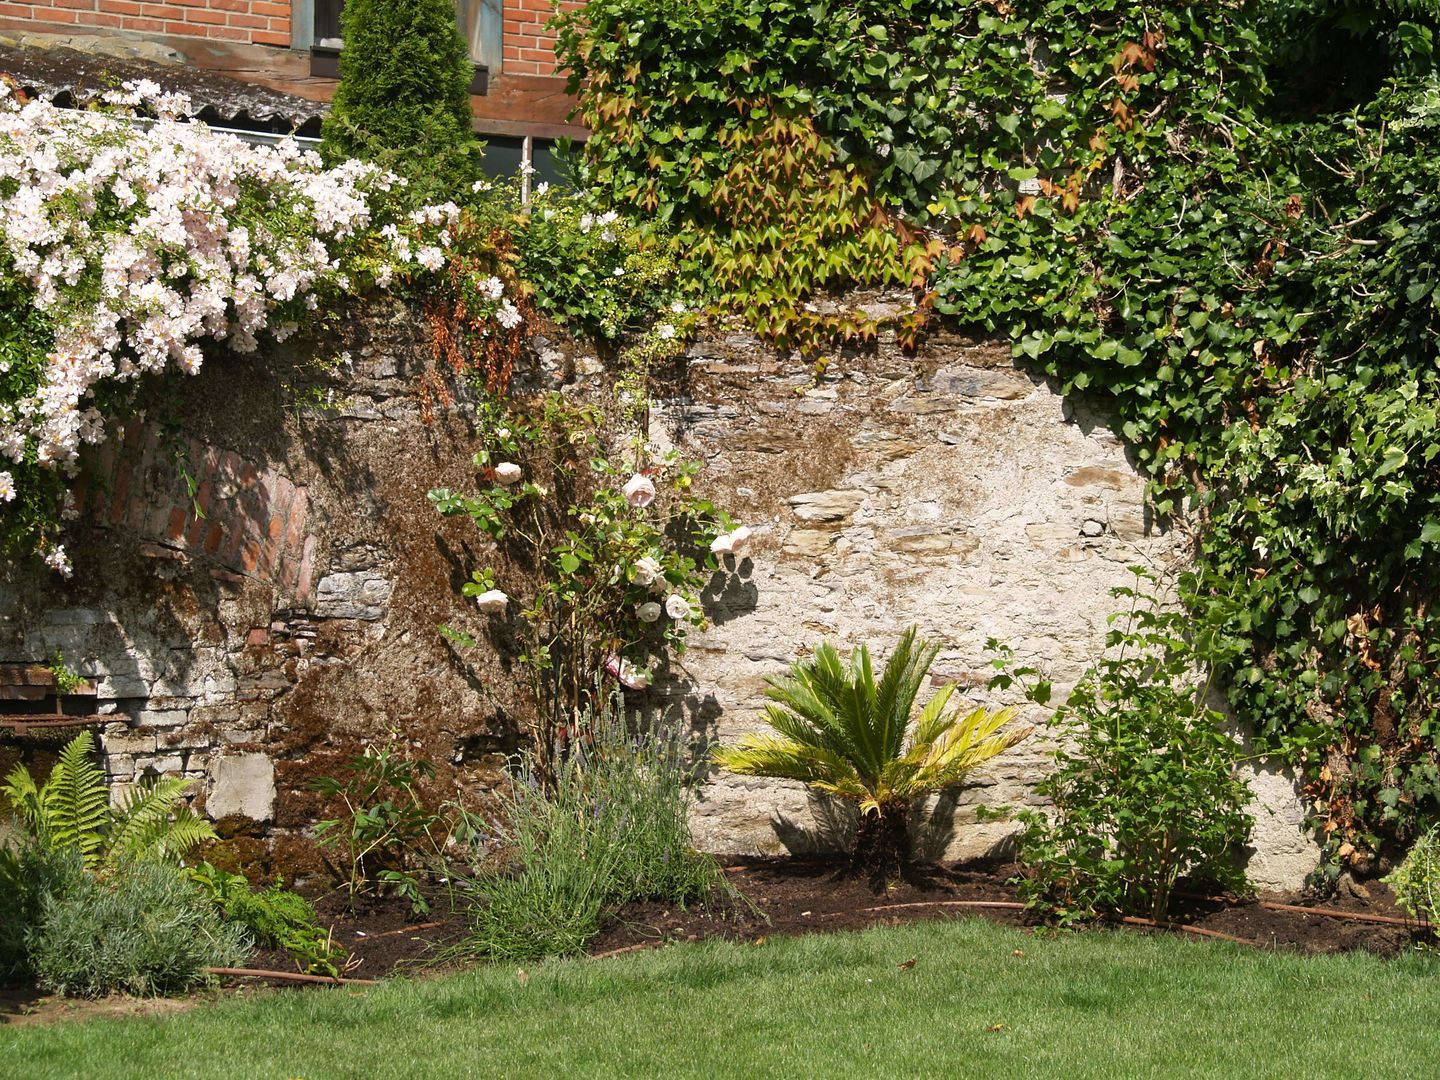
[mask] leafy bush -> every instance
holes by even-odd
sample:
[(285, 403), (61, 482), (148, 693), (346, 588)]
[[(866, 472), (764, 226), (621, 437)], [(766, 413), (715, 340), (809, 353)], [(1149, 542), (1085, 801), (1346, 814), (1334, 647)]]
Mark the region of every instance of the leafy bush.
[[(1254, 822), (1245, 810), (1251, 791), (1237, 772), (1243, 747), (1226, 729), (1226, 717), (1208, 706), (1217, 648), (1213, 631), (1197, 633), (1185, 613), (1164, 610), (1140, 589), (1119, 588), (1112, 594), (1130, 601), (1129, 611), (1112, 616), (1105, 658), (1087, 671), (1050, 723), (1057, 742), (1052, 757), (1055, 768), (1034, 790), (1053, 804), (1048, 811), (1028, 810), (1016, 815), (1025, 826), (1019, 842), (1022, 897), (1066, 922), (1105, 913), (1136, 913), (1164, 921), (1175, 884), (1182, 874), (1240, 891), (1247, 887), (1237, 860)], [(992, 684), (1003, 688), (1028, 669), (1000, 675)], [(1048, 698), (1048, 685), (1040, 682), (1030, 689), (1037, 701)], [(1010, 655), (1001, 647), (1000, 667), (1008, 667)]]
[(31, 937), (38, 925), (46, 897), (65, 896), (74, 890), (85, 875), (78, 852), (48, 850), (32, 840), (17, 846), (0, 846), (0, 985), (27, 980), (34, 975), (30, 958)]
[(531, 767), (523, 764), (500, 813), (498, 841), (507, 848), (515, 871), (494, 870), (474, 883), (481, 898), (473, 914), (468, 949), (484, 956), (527, 959), (578, 952), (599, 932), (606, 917), (632, 899), (659, 899), (682, 904), (706, 898), (722, 881), (714, 860), (693, 850), (688, 829), (689, 786), (696, 778), (677, 741), (648, 729), (632, 735), (616, 705), (587, 723), (592, 741), (574, 751), (559, 767), (552, 786), (543, 788)]
[(914, 627), (903, 632), (877, 684), (868, 648), (862, 645), (852, 654), (848, 669), (833, 646), (823, 642), (809, 659), (796, 662), (787, 678), (770, 681), (765, 719), (775, 733), (745, 735), (736, 746), (717, 748), (712, 757), (720, 767), (741, 774), (798, 780), (827, 795), (857, 804), (861, 817), (853, 858), (854, 870), (866, 873), (877, 886), (888, 885), (912, 859), (909, 819), (915, 803), (924, 796), (961, 783), (974, 770), (1024, 738), (1029, 731), (1006, 727), (1014, 717), (1014, 709), (947, 711), (956, 686), (947, 684), (915, 715), (915, 701), (940, 646), (918, 638)]
[(17, 764), (0, 788), (14, 809), (18, 820), (41, 846), (49, 850), (78, 852), (87, 868), (111, 868), (127, 860), (152, 857), (177, 862), (191, 847), (215, 836), (213, 828), (181, 803), (192, 783), (179, 777), (161, 777), (131, 785), (118, 804), (112, 806), (105, 776), (94, 762), (95, 746), (93, 734), (85, 730), (64, 747), (45, 784), (38, 788), (28, 770)]
[(481, 146), (473, 131), (469, 92), (473, 69), (451, 0), (348, 0), (341, 17), (344, 46), (340, 60), (340, 80), (323, 130), (325, 155), (335, 164), (351, 157), (376, 162), (411, 179), (416, 196), (446, 198), (467, 190), (478, 174)]
[(98, 996), (113, 992), (153, 995), (184, 991), (206, 980), (205, 967), (237, 966), (249, 952), (249, 943), (240, 927), (226, 924), (204, 893), (173, 866), (146, 858), (125, 864), (102, 877), (82, 873), (62, 892), (49, 892), (42, 898), (38, 919), (29, 937), (30, 962), (43, 989), (72, 996)]
[(1399, 866), (1384, 880), (1393, 890), (1397, 905), (1412, 917), (1432, 926), (1436, 925), (1440, 910), (1440, 825), (1422, 833)]
[(309, 788), (341, 803), (343, 815), (318, 822), (314, 832), (320, 848), (339, 852), (339, 860), (326, 859), (326, 865), (346, 892), (351, 907), (363, 893), (390, 891), (409, 900), (416, 914), (429, 910), (413, 868), (416, 859), (440, 854), (435, 830), (442, 819), (423, 805), (418, 786), (422, 779), (433, 775), (433, 766), (427, 761), (410, 759), (396, 740), (392, 746), (370, 746), (345, 764), (343, 778), (323, 777), (310, 781)]
[(302, 972), (338, 976), (345, 951), (334, 944), (330, 933), (320, 928), (314, 908), (304, 897), (285, 889), (277, 881), (262, 890), (253, 890), (243, 876), (225, 872), (206, 862), (189, 869), (187, 876), (204, 890), (225, 921), (242, 929), (257, 947), (284, 949), (289, 952)]
[[(676, 262), (661, 238), (652, 237), (638, 222), (597, 206), (589, 193), (570, 194), (542, 185), (536, 192), (517, 233), (520, 274), (534, 286), (536, 307), (558, 322), (606, 341), (616, 341), (627, 331), (656, 320), (673, 324), (686, 308), (678, 287)], [(670, 335), (678, 344), (681, 335)]]

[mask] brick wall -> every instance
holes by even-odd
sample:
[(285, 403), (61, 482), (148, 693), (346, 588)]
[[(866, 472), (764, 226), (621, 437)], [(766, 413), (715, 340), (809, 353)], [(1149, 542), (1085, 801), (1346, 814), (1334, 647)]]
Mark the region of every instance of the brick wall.
[(77, 491), (77, 510), (84, 519), (103, 528), (124, 529), (148, 541), (143, 553), (148, 558), (200, 559), (209, 564), (212, 576), (223, 581), (250, 575), (278, 586), (284, 596), (303, 602), (311, 597), (316, 540), (307, 532), (308, 492), (278, 470), (251, 462), (237, 453), (190, 440), (184, 448), (183, 469), (176, 464), (174, 450), (163, 447), (158, 433), (132, 420), (122, 435), (106, 443), (89, 467), (90, 484)]
[[(504, 0), (503, 15), (503, 62), (505, 74), (514, 75), (537, 75), (546, 76), (555, 74), (554, 35), (545, 29), (545, 25), (555, 12), (555, 3), (551, 0)], [(561, 0), (559, 7), (564, 10), (572, 10), (582, 5), (576, 0)]]
[(179, 35), (287, 47), (291, 41), (291, 0), (168, 0), (159, 3), (146, 0), (33, 0), (29, 2), (0, 1), (0, 18), (29, 20), (55, 28), (118, 30), (150, 34)]

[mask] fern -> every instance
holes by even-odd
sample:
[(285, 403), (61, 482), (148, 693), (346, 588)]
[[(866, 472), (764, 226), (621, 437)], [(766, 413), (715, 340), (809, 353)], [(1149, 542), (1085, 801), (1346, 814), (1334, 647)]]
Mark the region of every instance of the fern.
[(86, 866), (91, 868), (97, 863), (103, 842), (103, 831), (110, 817), (108, 794), (104, 775), (94, 762), (95, 745), (93, 735), (88, 730), (75, 737), (60, 753), (59, 760), (39, 795), (42, 841), (53, 850), (78, 849)]
[(120, 807), (113, 813), (108, 838), (107, 861), (113, 861), (119, 855), (138, 857), (154, 856), (176, 862), (197, 843), (216, 837), (213, 828), (181, 803), (190, 783), (179, 777), (164, 777), (132, 786), (122, 800)]
[(43, 824), (43, 812), (41, 806), (40, 793), (27, 769), (17, 764), (8, 775), (0, 789), (21, 821), (32, 834), (40, 834)]
[(16, 811), (19, 820), (44, 848), (52, 851), (78, 851), (86, 868), (113, 867), (122, 859), (153, 858), (176, 862), (198, 843), (216, 837), (212, 827), (181, 803), (190, 782), (177, 777), (165, 777), (136, 784), (123, 796), (118, 807), (111, 807), (104, 774), (94, 763), (94, 735), (83, 731), (62, 750), (58, 761), (44, 787), (38, 787), (27, 769), (18, 766), (8, 775), (1, 789)]

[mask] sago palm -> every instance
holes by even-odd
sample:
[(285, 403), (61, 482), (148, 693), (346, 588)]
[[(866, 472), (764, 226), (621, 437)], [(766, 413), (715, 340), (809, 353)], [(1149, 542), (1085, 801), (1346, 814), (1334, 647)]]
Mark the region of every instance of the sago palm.
[(44, 847), (51, 850), (73, 850), (79, 854), (87, 868), (113, 865), (122, 858), (153, 857), (176, 861), (199, 842), (216, 837), (210, 825), (181, 803), (190, 782), (179, 777), (162, 777), (132, 785), (117, 805), (112, 807), (104, 775), (94, 762), (94, 735), (84, 731), (64, 747), (44, 786), (38, 786), (28, 770), (17, 764), (0, 787), (21, 822)]
[(861, 817), (851, 866), (880, 884), (891, 880), (911, 858), (908, 814), (918, 798), (962, 782), (970, 772), (1024, 738), (1028, 731), (1009, 727), (1014, 709), (949, 711), (954, 685), (943, 686), (916, 714), (916, 699), (940, 647), (921, 638), (913, 627), (903, 633), (878, 683), (875, 678), (868, 648), (859, 646), (846, 664), (832, 645), (822, 643), (811, 658), (794, 664), (788, 676), (770, 681), (765, 719), (774, 732), (746, 735), (735, 746), (716, 748), (712, 758), (720, 767), (738, 774), (800, 780), (815, 790), (857, 804)]

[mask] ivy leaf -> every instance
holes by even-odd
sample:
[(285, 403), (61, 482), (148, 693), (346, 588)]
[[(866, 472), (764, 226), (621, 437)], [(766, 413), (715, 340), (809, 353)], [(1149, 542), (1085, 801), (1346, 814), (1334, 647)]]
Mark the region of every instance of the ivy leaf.
[(1373, 474), (1378, 478), (1391, 474), (1404, 467), (1408, 461), (1408, 454), (1402, 449), (1395, 447), (1387, 447), (1382, 461)]

